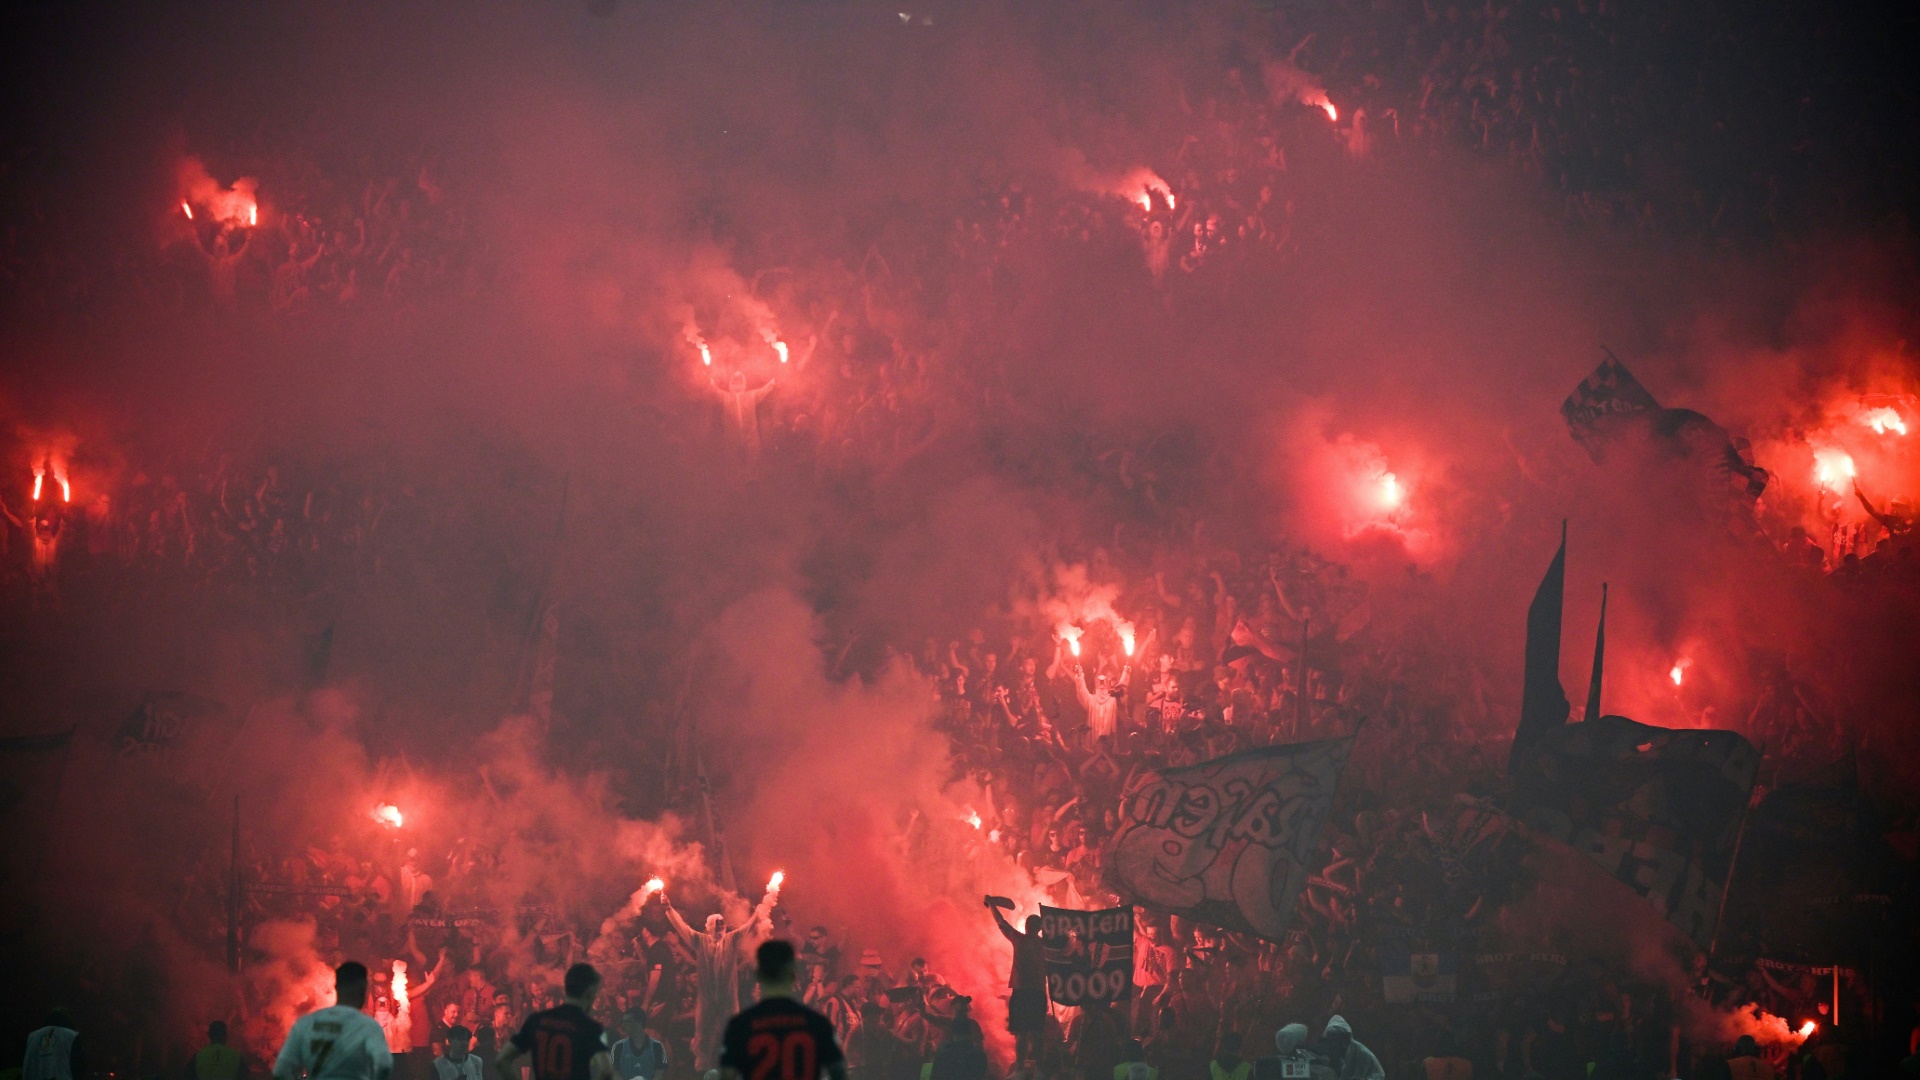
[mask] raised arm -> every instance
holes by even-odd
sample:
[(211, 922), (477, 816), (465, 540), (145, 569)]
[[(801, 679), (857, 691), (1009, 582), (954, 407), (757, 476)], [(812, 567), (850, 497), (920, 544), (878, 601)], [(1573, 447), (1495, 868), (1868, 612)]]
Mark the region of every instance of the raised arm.
[(772, 930), (771, 915), (779, 900), (778, 890), (768, 889), (755, 907), (747, 925), (740, 929), (758, 928), (761, 933), (770, 934)]
[(1056, 638), (1054, 653), (1045, 672), (1046, 677), (1050, 680), (1063, 677), (1066, 672), (1066, 668), (1063, 662), (1066, 652), (1065, 640)]
[(994, 919), (999, 929), (1006, 938), (1017, 945), (1024, 940), (1025, 935), (1013, 927), (1007, 920), (998, 906), (988, 905)]
[(685, 921), (674, 906), (662, 895), (662, 903), (671, 928), (686, 946), (693, 947), (699, 935)]

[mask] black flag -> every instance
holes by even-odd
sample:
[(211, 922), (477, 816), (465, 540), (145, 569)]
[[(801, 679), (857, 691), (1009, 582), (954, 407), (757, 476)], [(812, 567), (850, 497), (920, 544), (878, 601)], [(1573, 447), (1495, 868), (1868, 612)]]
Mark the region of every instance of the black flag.
[(1566, 553), (1566, 527), (1564, 521), (1560, 547), (1544, 576), (1528, 611), (1522, 709), (1510, 756), (1509, 769), (1511, 773), (1522, 752), (1545, 734), (1564, 725), (1568, 719), (1570, 706), (1559, 678), (1558, 664), (1560, 648)]
[(1522, 712), (1509, 763), (1515, 814), (1537, 832), (1567, 844), (1604, 868), (1704, 948), (1711, 943), (1743, 816), (1759, 765), (1759, 753), (1745, 738), (1732, 731), (1664, 729), (1598, 713), (1605, 623), (1599, 636), (1585, 723), (1566, 724), (1568, 708), (1556, 671), (1566, 554), (1564, 532), (1561, 546), (1529, 610), (1527, 662)]
[(1607, 601), (1607, 586), (1603, 582), (1603, 592), (1598, 631), (1596, 638), (1594, 657), (1587, 700), (1583, 716), (1585, 722), (1597, 721), (1601, 715), (1600, 709), (1604, 661), (1606, 607)]
[(1703, 948), (1712, 942), (1722, 896), (1731, 870), (1740, 824), (1759, 766), (1759, 752), (1743, 737), (1733, 731), (1659, 728), (1616, 716), (1603, 716), (1592, 722), (1564, 725), (1523, 754), (1512, 768), (1515, 814), (1536, 831), (1573, 847), (1630, 889)]

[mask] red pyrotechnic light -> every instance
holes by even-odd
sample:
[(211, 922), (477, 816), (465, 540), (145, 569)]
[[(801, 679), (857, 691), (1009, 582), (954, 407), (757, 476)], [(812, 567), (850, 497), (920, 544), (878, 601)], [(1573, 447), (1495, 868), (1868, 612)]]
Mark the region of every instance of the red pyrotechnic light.
[(1818, 1030), (1818, 1025), (1816, 1021), (1810, 1019), (1805, 1021), (1797, 1033), (1803, 1038), (1809, 1037)]
[(194, 220), (194, 215), (190, 203), (184, 200), (181, 203), (181, 207), (185, 215), (186, 219), (190, 221)]
[(1816, 481), (1821, 487), (1836, 491), (1857, 476), (1857, 469), (1852, 457), (1847, 452), (1836, 447), (1825, 447), (1814, 450)]
[(387, 827), (397, 829), (403, 826), (404, 822), (403, 814), (396, 805), (389, 804), (380, 804), (373, 809), (371, 817), (378, 822)]
[(1903, 435), (1908, 434), (1908, 427), (1898, 411), (1889, 407), (1877, 407), (1863, 410), (1859, 418), (1860, 422), (1869, 427), (1878, 434), (1892, 434)]
[(1384, 472), (1380, 478), (1379, 483), (1379, 499), (1388, 510), (1398, 509), (1404, 501), (1405, 493), (1396, 475), (1391, 472)]
[(1670, 669), (1669, 676), (1674, 685), (1677, 687), (1682, 685), (1684, 680), (1684, 667), (1682, 663), (1677, 663)]

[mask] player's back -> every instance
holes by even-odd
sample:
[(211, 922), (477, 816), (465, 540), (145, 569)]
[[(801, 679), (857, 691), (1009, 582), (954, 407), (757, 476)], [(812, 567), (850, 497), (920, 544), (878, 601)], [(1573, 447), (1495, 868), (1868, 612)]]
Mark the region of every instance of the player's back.
[(383, 1031), (374, 1019), (355, 1007), (336, 1005), (307, 1014), (298, 1020), (289, 1034), (274, 1067), (275, 1078), (285, 1080), (304, 1074), (310, 1080), (385, 1080), (392, 1073), (393, 1059)]
[(594, 1057), (609, 1050), (604, 1028), (583, 1010), (572, 1004), (563, 1005), (531, 1015), (512, 1041), (529, 1058), (533, 1080), (591, 1080), (591, 1062)]
[(788, 997), (770, 997), (732, 1017), (723, 1036), (722, 1064), (747, 1080), (817, 1080), (821, 1071), (839, 1065), (844, 1058), (827, 1017)]

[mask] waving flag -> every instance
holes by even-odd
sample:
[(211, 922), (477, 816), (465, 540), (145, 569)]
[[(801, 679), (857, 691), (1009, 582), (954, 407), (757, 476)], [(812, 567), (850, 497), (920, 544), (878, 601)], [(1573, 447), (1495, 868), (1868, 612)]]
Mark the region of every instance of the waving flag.
[[(1564, 695), (1557, 698), (1558, 722), (1550, 722), (1548, 713), (1530, 714), (1525, 704), (1509, 762), (1515, 814), (1538, 832), (1567, 844), (1601, 866), (1704, 948), (1712, 942), (1742, 820), (1758, 769), (1760, 753), (1742, 735), (1729, 731), (1658, 728), (1622, 717), (1600, 715), (1579, 724), (1567, 724)], [(1530, 610), (1526, 696), (1559, 694), (1558, 645), (1565, 538)], [(1602, 652), (1597, 646), (1588, 714), (1598, 714)], [(1534, 638), (1550, 634), (1554, 649), (1534, 648)]]
[(1138, 903), (1226, 929), (1282, 940), (1354, 739), (1350, 737), (1252, 749), (1191, 766), (1146, 773), (1122, 797), (1121, 821), (1108, 852), (1110, 885)]

